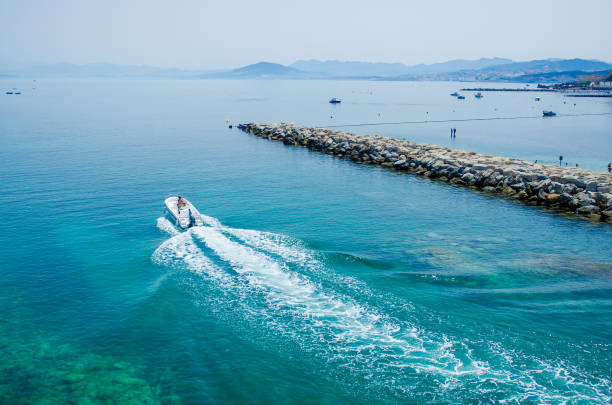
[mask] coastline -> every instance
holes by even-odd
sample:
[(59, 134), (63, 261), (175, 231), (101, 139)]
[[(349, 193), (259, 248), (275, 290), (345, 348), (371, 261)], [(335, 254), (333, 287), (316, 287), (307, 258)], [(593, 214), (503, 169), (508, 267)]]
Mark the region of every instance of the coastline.
[(578, 168), (539, 164), (513, 158), (491, 156), (433, 145), (416, 143), (405, 140), (375, 136), (360, 135), (328, 129), (298, 126), (289, 123), (275, 124), (248, 123), (238, 125), (238, 129), (265, 139), (281, 141), (286, 145), (301, 146), (355, 162), (383, 167), (393, 170), (419, 175), (447, 183), (479, 190), (496, 195), (575, 214), (588, 220), (612, 223), (612, 175)]

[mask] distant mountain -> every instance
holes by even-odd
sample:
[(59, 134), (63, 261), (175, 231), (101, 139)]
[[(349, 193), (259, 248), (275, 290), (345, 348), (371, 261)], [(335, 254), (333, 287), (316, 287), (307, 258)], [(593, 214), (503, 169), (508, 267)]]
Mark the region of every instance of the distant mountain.
[[(399, 81), (416, 80), (459, 81), (501, 81), (536, 82), (541, 81), (558, 82), (575, 80), (579, 76), (612, 68), (612, 64), (605, 62), (593, 60), (575, 59), (564, 60), (560, 59), (547, 59), (522, 62), (515, 62), (506, 64), (490, 66), (479, 69), (466, 69), (449, 72), (402, 75), (383, 79)], [(557, 73), (546, 76), (549, 73)]]
[(399, 63), (381, 63), (348, 61), (344, 62), (335, 60), (322, 61), (316, 60), (299, 60), (288, 66), (302, 71), (322, 73), (332, 76), (339, 77), (379, 76), (386, 77), (391, 76), (410, 75), (431, 74), (461, 70), (466, 69), (480, 69), (486, 67), (511, 63), (511, 59), (495, 58), (483, 58), (476, 60), (465, 60), (461, 59), (427, 65), (421, 64), (413, 66), (409, 66)]
[(230, 70), (190, 70), (144, 66), (131, 66), (97, 63), (78, 65), (67, 63), (27, 65), (0, 63), (0, 77), (31, 78), (58, 77), (83, 78), (87, 77), (108, 78), (175, 79), (275, 79), (298, 80), (319, 79), (413, 81), (421, 80), (444, 81), (476, 81), (559, 82), (576, 80), (580, 76), (612, 70), (612, 64), (596, 60), (574, 59), (551, 59), (516, 62), (500, 58), (485, 58), (476, 60), (454, 60), (436, 64), (408, 66), (400, 63), (345, 62), (337, 61), (299, 60), (289, 66), (267, 62), (261, 62)]
[(319, 75), (306, 72), (290, 67), (275, 63), (265, 62), (261, 62), (232, 70), (194, 76), (192, 78), (213, 79), (304, 79), (315, 78)]
[(422, 64), (410, 67), (410, 73), (415, 74), (432, 74), (465, 70), (476, 70), (495, 66), (499, 65), (512, 63), (513, 60), (501, 58), (482, 58), (477, 60), (468, 60), (460, 59), (439, 63), (427, 65)]

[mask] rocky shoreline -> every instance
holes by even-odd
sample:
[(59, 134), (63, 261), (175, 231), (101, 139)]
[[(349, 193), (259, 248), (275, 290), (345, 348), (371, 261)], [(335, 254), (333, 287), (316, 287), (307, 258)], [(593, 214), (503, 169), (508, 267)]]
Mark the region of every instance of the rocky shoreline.
[(577, 168), (533, 163), (513, 158), (497, 157), (452, 149), (435, 145), (419, 144), (405, 140), (375, 136), (359, 135), (321, 128), (303, 127), (290, 124), (271, 124), (249, 123), (238, 125), (240, 129), (259, 137), (282, 142), (286, 145), (300, 146), (360, 163), (374, 165), (423, 176), (456, 185), (479, 189), (485, 192), (519, 200), (531, 204), (537, 204), (559, 210), (572, 212), (581, 217), (592, 220), (612, 223), (612, 175)]

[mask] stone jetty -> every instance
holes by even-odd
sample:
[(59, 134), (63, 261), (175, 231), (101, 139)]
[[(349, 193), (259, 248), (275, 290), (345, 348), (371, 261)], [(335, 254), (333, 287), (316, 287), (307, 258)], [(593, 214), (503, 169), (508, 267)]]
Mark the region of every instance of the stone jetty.
[(587, 219), (612, 223), (612, 175), (578, 168), (539, 164), (513, 158), (497, 157), (432, 145), (385, 137), (360, 135), (327, 129), (297, 126), (289, 123), (277, 124), (248, 123), (237, 126), (242, 130), (262, 138), (279, 141), (286, 145), (301, 146), (358, 163), (380, 166), (393, 170), (419, 175), (460, 186), (468, 187), (534, 204), (538, 204), (562, 211), (570, 211)]

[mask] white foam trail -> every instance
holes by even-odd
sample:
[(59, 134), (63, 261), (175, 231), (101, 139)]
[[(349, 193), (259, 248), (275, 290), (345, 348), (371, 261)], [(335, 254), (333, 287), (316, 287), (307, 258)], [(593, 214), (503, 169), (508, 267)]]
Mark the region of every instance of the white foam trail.
[[(345, 346), (337, 346), (336, 351), (348, 351), (357, 353), (375, 346), (379, 349), (391, 349), (402, 354), (393, 358), (396, 366), (406, 366), (424, 371), (435, 369), (443, 373), (462, 373), (476, 371), (479, 367), (478, 363), (473, 361), (466, 365), (446, 350), (445, 346), (427, 342), (431, 346), (438, 346), (433, 350), (425, 348), (423, 340), (415, 328), (405, 328), (358, 304), (346, 297), (341, 297), (321, 291), (320, 287), (298, 273), (291, 271), (283, 265), (265, 254), (231, 240), (218, 229), (207, 227), (192, 228), (194, 235), (198, 237), (223, 260), (229, 263), (236, 272), (244, 276), (250, 284), (265, 293), (270, 304), (278, 310), (290, 312), (312, 322), (336, 343), (344, 342)], [(404, 364), (405, 359), (411, 360)]]
[[(382, 296), (369, 289), (366, 283), (349, 276), (334, 273), (330, 273), (325, 265), (321, 263), (313, 252), (305, 247), (301, 241), (282, 235), (273, 233), (247, 229), (239, 229), (223, 226), (218, 220), (208, 217), (207, 221), (216, 228), (237, 238), (246, 244), (256, 249), (279, 256), (284, 262), (297, 265), (305, 269), (309, 270), (312, 275), (322, 276), (328, 279), (332, 279), (335, 284), (343, 286), (352, 290), (360, 296), (376, 297), (389, 302), (391, 298)], [(401, 307), (406, 310), (406, 304), (402, 302)]]
[(231, 279), (228, 274), (212, 262), (209, 258), (205, 256), (197, 245), (193, 242), (192, 235), (192, 230), (197, 228), (190, 228), (189, 230), (181, 233), (177, 231), (175, 235), (160, 245), (153, 254), (152, 258), (155, 263), (166, 266), (182, 266), (186, 265), (189, 270), (197, 274), (205, 275), (220, 281), (226, 282), (230, 282)]
[[(230, 291), (241, 296), (240, 308), (268, 325), (290, 335), (307, 350), (317, 350), (330, 362), (339, 362), (342, 366), (372, 377), (383, 385), (393, 381), (394, 389), (409, 392), (413, 387), (407, 382), (396, 384), (414, 371), (443, 376), (442, 381), (437, 380), (444, 389), (464, 390), (465, 384), (475, 384), (474, 389), (482, 385), (485, 393), (492, 383), (498, 390), (513, 393), (513, 397), (499, 398), (500, 402), (512, 403), (528, 401), (534, 398), (544, 402), (562, 403), (572, 401), (610, 400), (610, 380), (593, 378), (577, 370), (534, 358), (530, 359), (528, 368), (521, 366), (518, 353), (504, 351), (501, 345), (490, 344), (489, 353), (496, 363), (494, 369), (487, 364), (473, 359), (472, 351), (465, 343), (417, 329), (407, 323), (391, 319), (351, 298), (322, 287), (307, 276), (289, 268), (288, 263), (329, 273), (328, 269), (310, 252), (298, 243), (285, 236), (251, 230), (235, 229), (223, 226), (217, 219), (202, 215), (203, 222), (211, 226), (195, 227), (180, 234), (165, 217), (158, 220), (158, 227), (173, 236), (154, 251), (153, 260), (161, 265), (182, 267), (215, 281), (222, 291)], [(200, 241), (218, 257), (213, 259), (206, 256), (193, 237)], [(265, 297), (266, 305), (251, 305), (257, 293)], [(238, 278), (223, 269), (228, 266), (237, 273)], [(216, 265), (219, 260), (225, 265)]]
[(222, 226), (218, 219), (202, 214), (200, 216), (204, 224), (206, 224), (213, 227), (220, 227)]
[(161, 230), (167, 233), (172, 236), (179, 234), (179, 231), (172, 225), (170, 221), (164, 217), (161, 217), (157, 219), (157, 227)]
[(248, 244), (259, 249), (279, 255), (285, 260), (289, 262), (304, 265), (314, 266), (318, 267), (320, 264), (313, 255), (295, 241), (291, 240), (285, 236), (267, 232), (262, 232), (253, 230), (241, 229), (236, 229), (223, 227), (223, 230), (237, 237)]

